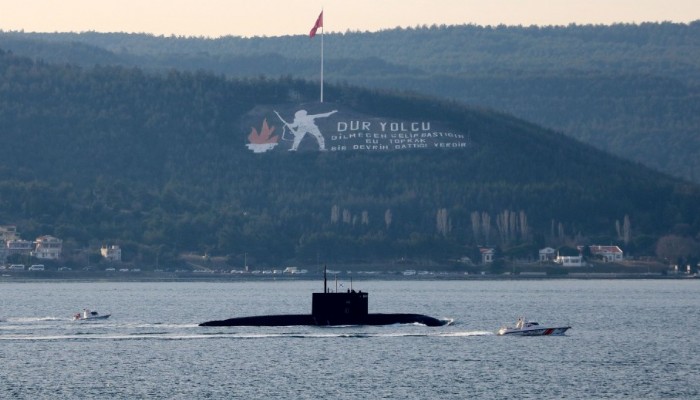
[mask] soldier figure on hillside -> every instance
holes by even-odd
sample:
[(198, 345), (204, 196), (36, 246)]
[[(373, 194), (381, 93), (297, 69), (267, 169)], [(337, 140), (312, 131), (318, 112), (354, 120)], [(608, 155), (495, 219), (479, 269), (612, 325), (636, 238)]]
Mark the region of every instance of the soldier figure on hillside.
[(289, 128), (294, 136), (293, 144), (289, 151), (296, 151), (303, 138), (307, 133), (313, 135), (318, 141), (320, 151), (325, 151), (325, 141), (318, 127), (314, 121), (317, 118), (327, 117), (337, 112), (336, 110), (326, 113), (311, 115), (307, 114), (307, 111), (302, 109), (296, 112), (292, 123), (287, 123), (276, 110), (275, 112), (280, 120), (284, 123), (285, 127)]

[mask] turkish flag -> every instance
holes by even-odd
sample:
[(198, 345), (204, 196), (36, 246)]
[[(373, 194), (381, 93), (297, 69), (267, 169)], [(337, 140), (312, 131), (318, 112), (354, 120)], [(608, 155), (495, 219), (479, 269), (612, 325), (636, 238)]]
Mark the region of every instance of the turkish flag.
[(312, 38), (316, 35), (317, 29), (323, 27), (323, 10), (319, 15), (312, 29), (310, 30), (309, 37)]

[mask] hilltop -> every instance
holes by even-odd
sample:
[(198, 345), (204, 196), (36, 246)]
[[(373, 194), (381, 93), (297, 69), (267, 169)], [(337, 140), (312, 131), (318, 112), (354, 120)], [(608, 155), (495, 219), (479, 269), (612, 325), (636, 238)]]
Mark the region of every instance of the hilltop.
[[(174, 262), (181, 252), (241, 258), (260, 264), (325, 261), (376, 261), (404, 258), (446, 261), (473, 254), (478, 245), (490, 245), (510, 254), (531, 253), (541, 246), (599, 242), (623, 243), (631, 254), (654, 254), (657, 239), (672, 232), (693, 238), (700, 230), (700, 189), (511, 116), (428, 97), (338, 85), (327, 85), (327, 103), (317, 104), (318, 86), (292, 78), (238, 80), (203, 72), (158, 72), (115, 66), (82, 67), (41, 62), (0, 51), (0, 131), (4, 144), (0, 149), (0, 222), (15, 225), (25, 238), (49, 233), (63, 239), (67, 252), (108, 243), (121, 244), (126, 261), (145, 264)], [(271, 125), (277, 110), (289, 120), (300, 107), (314, 113), (337, 109), (335, 126), (351, 121), (419, 128), (421, 120), (428, 130), (459, 135), (459, 147), (406, 148), (374, 151), (318, 151), (319, 143), (308, 134), (297, 152), (290, 151), (279, 122), (272, 133), (265, 129), (261, 117)], [(254, 153), (248, 145), (261, 136), (280, 136), (278, 152)], [(622, 237), (618, 227), (627, 216), (631, 222), (632, 237)], [(318, 122), (331, 145), (331, 127)]]
[[(369, 87), (415, 91), (507, 113), (565, 134), (598, 148), (687, 180), (700, 182), (700, 137), (698, 133), (700, 118), (700, 21), (689, 24), (663, 23), (551, 26), (439, 26), (393, 29), (377, 32), (346, 32), (325, 35), (326, 81)], [(304, 79), (318, 80), (318, 41), (301, 34), (297, 36), (244, 38), (226, 37), (212, 39), (115, 33), (30, 33), (4, 32), (0, 35), (0, 47), (37, 59), (88, 66), (118, 64), (152, 70), (204, 70), (230, 77), (245, 78), (292, 76)]]

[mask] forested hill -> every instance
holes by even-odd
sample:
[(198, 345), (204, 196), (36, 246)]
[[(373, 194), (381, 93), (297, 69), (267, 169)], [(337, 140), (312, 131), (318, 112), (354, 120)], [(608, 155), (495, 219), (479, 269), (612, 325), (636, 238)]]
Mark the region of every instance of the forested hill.
[[(418, 96), (394, 94), (348, 86), (326, 85), (326, 104), (317, 104), (318, 85), (295, 79), (230, 80), (204, 72), (151, 73), (134, 68), (58, 66), (0, 52), (0, 225), (14, 224), (25, 239), (48, 233), (64, 240), (66, 252), (113, 243), (122, 245), (126, 260), (138, 263), (169, 262), (183, 251), (238, 257), (245, 253), (258, 264), (300, 261), (390, 260), (403, 257), (443, 261), (469, 254), (479, 245), (497, 246), (505, 252), (523, 250), (529, 254), (544, 245), (623, 242), (629, 252), (653, 254), (656, 239), (671, 232), (693, 237), (700, 231), (700, 192), (697, 186), (686, 184), (579, 143), (567, 137), (508, 116)], [(340, 151), (329, 147), (347, 133), (344, 120), (335, 123), (338, 133), (330, 135), (328, 126), (317, 120), (326, 137), (327, 151), (318, 151), (321, 143), (309, 133), (295, 152), (273, 112), (290, 121), (300, 107), (317, 114), (323, 110), (349, 116), (347, 129), (366, 135), (353, 120), (399, 130), (427, 129), (459, 142), (459, 147), (398, 148), (368, 150), (364, 146)], [(277, 141), (278, 151), (256, 153), (247, 145)], [(385, 140), (375, 131), (369, 140)], [(390, 138), (405, 138), (409, 133), (399, 132)]]
[[(363, 86), (416, 91), (461, 101), (475, 106), (492, 108), (559, 131), (599, 148), (677, 176), (700, 183), (700, 95), (700, 21), (689, 24), (657, 23), (554, 27), (476, 26), (438, 26), (376, 31), (325, 34), (325, 76), (328, 82), (345, 82)], [(159, 37), (140, 34), (59, 33), (42, 34), (34, 33), (0, 32), (0, 47), (34, 58), (85, 65), (119, 64), (151, 69), (207, 70), (233, 77), (276, 77), (289, 75), (304, 79), (318, 79), (319, 41), (302, 34), (297, 36), (244, 38), (232, 37), (217, 38)]]

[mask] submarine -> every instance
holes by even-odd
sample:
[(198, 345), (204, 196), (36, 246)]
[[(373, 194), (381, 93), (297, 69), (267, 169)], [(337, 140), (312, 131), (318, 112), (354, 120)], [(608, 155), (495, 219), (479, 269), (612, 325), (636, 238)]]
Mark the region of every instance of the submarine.
[(431, 327), (443, 326), (449, 324), (451, 320), (444, 320), (420, 314), (394, 313), (368, 313), (368, 293), (349, 289), (347, 292), (329, 291), (327, 284), (326, 270), (324, 266), (324, 290), (320, 293), (312, 293), (312, 314), (300, 314), (268, 315), (241, 317), (203, 322), (198, 326), (292, 326), (296, 325), (317, 326), (360, 325), (376, 325), (409, 324), (417, 323)]

